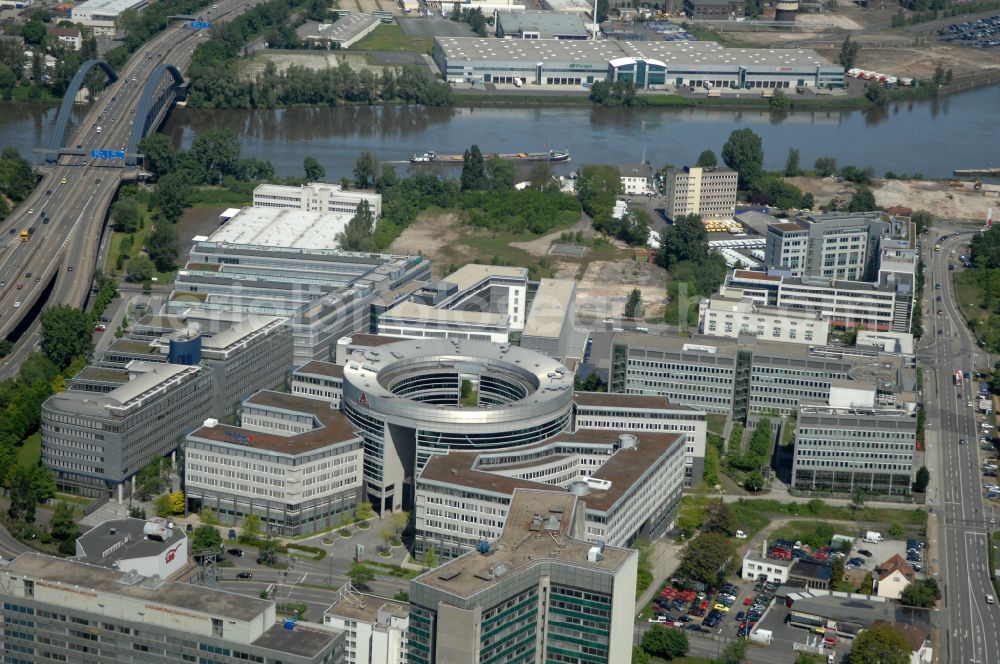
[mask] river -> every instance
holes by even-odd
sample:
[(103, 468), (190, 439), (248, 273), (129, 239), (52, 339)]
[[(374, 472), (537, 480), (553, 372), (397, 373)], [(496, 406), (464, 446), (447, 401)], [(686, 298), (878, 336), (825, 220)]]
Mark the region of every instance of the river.
[[(475, 142), (486, 153), (498, 151), (541, 151), (548, 147), (570, 149), (573, 162), (561, 170), (585, 163), (639, 162), (644, 157), (656, 166), (692, 164), (704, 148), (720, 152), (729, 132), (747, 126), (762, 136), (767, 169), (783, 168), (789, 147), (799, 148), (804, 167), (820, 156), (834, 156), (840, 165), (873, 166), (879, 175), (888, 170), (932, 177), (949, 177), (953, 169), (1000, 166), (1000, 87), (989, 87), (945, 98), (892, 104), (881, 110), (794, 112), (778, 116), (758, 110), (665, 109), (557, 108), (479, 108), (349, 107), (266, 110), (213, 110), (175, 109), (163, 130), (186, 148), (200, 132), (214, 128), (232, 128), (240, 137), (244, 154), (272, 161), (279, 175), (301, 175), (303, 158), (312, 155), (326, 168), (328, 180), (349, 175), (361, 150), (373, 150), (382, 162), (406, 161), (411, 154), (432, 150), (441, 154), (459, 153)], [(14, 145), (27, 155), (47, 137), (57, 109), (27, 104), (0, 105), (0, 146)]]

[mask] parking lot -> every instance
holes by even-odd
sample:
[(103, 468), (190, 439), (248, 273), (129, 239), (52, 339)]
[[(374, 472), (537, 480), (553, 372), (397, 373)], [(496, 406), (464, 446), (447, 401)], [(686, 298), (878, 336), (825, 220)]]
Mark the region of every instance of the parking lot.
[[(718, 635), (725, 638), (746, 637), (765, 614), (773, 600), (777, 584), (767, 584), (762, 581), (754, 582), (743, 581), (725, 584), (718, 589), (702, 589), (696, 584), (687, 584), (674, 578), (651, 602), (653, 616), (648, 622), (696, 633)], [(685, 585), (694, 585), (694, 588), (684, 588)]]
[(985, 48), (990, 48), (1000, 46), (1000, 15), (997, 15), (977, 20), (949, 25), (947, 29), (938, 31), (942, 41), (963, 45)]

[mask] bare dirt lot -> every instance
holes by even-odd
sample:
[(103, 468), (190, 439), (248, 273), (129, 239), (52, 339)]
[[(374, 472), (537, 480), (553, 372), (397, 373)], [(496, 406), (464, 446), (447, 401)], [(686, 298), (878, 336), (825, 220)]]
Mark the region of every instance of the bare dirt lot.
[(380, 72), (382, 67), (370, 64), (369, 58), (362, 54), (353, 54), (343, 51), (291, 51), (265, 50), (256, 53), (242, 64), (242, 76), (252, 78), (263, 72), (268, 62), (273, 62), (279, 74), (286, 71), (290, 65), (294, 65), (314, 70), (319, 70), (338, 67), (342, 62), (347, 62), (353, 70), (358, 71), (369, 69)]
[(666, 270), (651, 263), (642, 263), (631, 260), (591, 262), (578, 282), (576, 304), (578, 313), (590, 313), (601, 316), (615, 316), (620, 314), (632, 289), (638, 287), (642, 295), (642, 310), (646, 319), (660, 318), (667, 303), (666, 290), (667, 274)]
[[(974, 191), (970, 182), (962, 182), (960, 187), (954, 187), (943, 181), (913, 180), (877, 180), (871, 187), (878, 205), (884, 208), (897, 206), (928, 210), (940, 218), (985, 220), (987, 208), (1000, 209), (1000, 198), (983, 196), (982, 192)], [(835, 197), (847, 202), (856, 190), (853, 184), (833, 177), (821, 178), (795, 177), (787, 179), (804, 191), (813, 193), (817, 206), (825, 204)]]

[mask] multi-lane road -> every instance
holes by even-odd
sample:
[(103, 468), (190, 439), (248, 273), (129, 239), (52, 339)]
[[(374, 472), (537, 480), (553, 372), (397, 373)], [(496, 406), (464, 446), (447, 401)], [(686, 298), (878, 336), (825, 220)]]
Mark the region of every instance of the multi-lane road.
[[(37, 343), (37, 329), (27, 317), (34, 316), (33, 307), (51, 283), (48, 303), (82, 306), (87, 301), (107, 211), (121, 182), (124, 171), (123, 162), (65, 155), (50, 167), (35, 191), (0, 226), (0, 320), (0, 338), (6, 337), (20, 325), (24, 331), (13, 353), (4, 360), (3, 375), (11, 375)], [(70, 148), (120, 150), (126, 146), (135, 122), (142, 122), (135, 115), (143, 87), (157, 65), (170, 63), (184, 71), (204, 31), (194, 31), (179, 21), (135, 52), (119, 73), (119, 79), (103, 91), (80, 122), (75, 134), (66, 138), (65, 145)], [(206, 12), (210, 20), (223, 20), (244, 11), (257, 2), (243, 3), (238, 0), (220, 0), (219, 4)], [(20, 230), (33, 229), (29, 242), (20, 241)]]
[[(945, 589), (945, 606), (940, 633), (945, 643), (937, 644), (947, 655), (940, 660), (956, 663), (992, 664), (1000, 662), (1000, 605), (986, 603), (986, 594), (993, 594), (987, 555), (987, 536), (994, 526), (992, 508), (984, 505), (983, 476), (980, 459), (980, 425), (969, 402), (975, 403), (977, 386), (972, 369), (992, 368), (991, 357), (977, 346), (960, 313), (948, 266), (949, 262), (956, 264), (972, 233), (965, 230), (941, 242), (942, 250), (935, 253), (932, 242), (926, 247), (925, 324), (927, 344), (919, 351), (918, 360), (924, 371), (928, 420), (928, 465), (935, 476), (930, 498), (939, 526), (937, 557), (939, 573)], [(968, 371), (972, 380), (963, 380), (961, 387), (953, 384), (955, 370)]]

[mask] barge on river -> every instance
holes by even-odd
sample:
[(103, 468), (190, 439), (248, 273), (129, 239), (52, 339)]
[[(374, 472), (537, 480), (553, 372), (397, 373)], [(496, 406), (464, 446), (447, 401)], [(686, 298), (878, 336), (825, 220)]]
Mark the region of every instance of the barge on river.
[[(571, 160), (569, 150), (550, 150), (546, 152), (525, 152), (484, 155), (486, 157), (495, 156), (501, 159), (515, 161), (531, 161), (564, 162)], [(462, 163), (464, 155), (460, 154), (440, 155), (431, 151), (419, 155), (415, 154), (410, 159), (410, 163)]]

